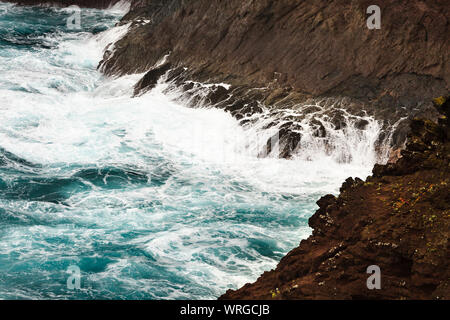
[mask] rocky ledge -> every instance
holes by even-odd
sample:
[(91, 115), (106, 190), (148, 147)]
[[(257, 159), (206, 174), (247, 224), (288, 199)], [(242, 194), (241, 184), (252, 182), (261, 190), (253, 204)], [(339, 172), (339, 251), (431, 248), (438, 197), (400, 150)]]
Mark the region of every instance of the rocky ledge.
[[(331, 195), (324, 196), (317, 203), (320, 208), (308, 221), (314, 233), (280, 261), (276, 269), (265, 273), (254, 284), (248, 284), (236, 291), (229, 290), (221, 299), (450, 299), (450, 241), (450, 97), (435, 99), (435, 104), (441, 115), (437, 123), (417, 118), (412, 121), (407, 147), (402, 153), (403, 157), (395, 164), (375, 166), (372, 176), (365, 181), (349, 178), (343, 184), (338, 197)], [(381, 289), (369, 290), (366, 283), (370, 275), (365, 271), (374, 264), (381, 269)]]

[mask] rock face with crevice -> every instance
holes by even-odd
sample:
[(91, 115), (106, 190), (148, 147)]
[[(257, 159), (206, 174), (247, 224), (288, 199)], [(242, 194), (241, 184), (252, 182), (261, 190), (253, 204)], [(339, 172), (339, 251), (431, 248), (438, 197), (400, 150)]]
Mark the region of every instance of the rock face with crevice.
[[(316, 202), (320, 208), (308, 221), (314, 233), (283, 258), (275, 270), (264, 273), (254, 284), (248, 284), (236, 291), (229, 290), (221, 299), (450, 299), (450, 135), (450, 98), (435, 99), (436, 108), (442, 113), (437, 123), (423, 119), (413, 119), (407, 147), (402, 153), (403, 157), (395, 164), (375, 166), (372, 176), (365, 181), (350, 178), (342, 185), (339, 196), (327, 195)], [(367, 286), (367, 268), (373, 264), (381, 268), (381, 289), (369, 290)]]

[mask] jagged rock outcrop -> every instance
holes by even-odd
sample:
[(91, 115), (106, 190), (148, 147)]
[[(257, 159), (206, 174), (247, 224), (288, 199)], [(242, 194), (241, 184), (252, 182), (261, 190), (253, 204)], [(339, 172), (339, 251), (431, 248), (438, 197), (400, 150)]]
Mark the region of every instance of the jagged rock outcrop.
[[(415, 119), (412, 123), (407, 147), (402, 153), (403, 157), (396, 164), (378, 165), (373, 169), (373, 176), (364, 181), (350, 178), (343, 184), (338, 197), (327, 195), (317, 202), (320, 208), (309, 220), (309, 224), (314, 230), (312, 235), (282, 259), (275, 270), (264, 273), (254, 284), (248, 284), (236, 291), (229, 290), (221, 299), (450, 299), (450, 159), (450, 98), (441, 97), (434, 101), (441, 114), (437, 123), (422, 119)], [(381, 290), (369, 290), (365, 284), (369, 275), (366, 271), (372, 264), (381, 268)]]

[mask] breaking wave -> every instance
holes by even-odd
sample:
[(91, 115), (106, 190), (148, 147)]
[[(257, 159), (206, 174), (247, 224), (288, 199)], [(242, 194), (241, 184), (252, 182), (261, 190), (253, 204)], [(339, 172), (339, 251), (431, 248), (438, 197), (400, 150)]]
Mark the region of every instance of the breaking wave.
[[(326, 102), (318, 102), (289, 110), (265, 111), (244, 125), (225, 111), (215, 108), (187, 108), (188, 102), (169, 83), (162, 81), (152, 91), (132, 99), (134, 85), (142, 75), (132, 75), (113, 79), (102, 76), (96, 69), (105, 48), (123, 35), (127, 26), (113, 27), (124, 11), (83, 10), (83, 30), (75, 32), (65, 29), (64, 19), (68, 16), (63, 10), (47, 8), (24, 8), (0, 4), (0, 250), (0, 298), (117, 299), (182, 299), (215, 298), (227, 290), (255, 280), (263, 271), (274, 267), (278, 260), (310, 233), (307, 220), (316, 209), (315, 201), (324, 194), (337, 191), (342, 181), (349, 176), (366, 177), (377, 159), (375, 147), (381, 126), (369, 116), (353, 116), (341, 110), (347, 127), (331, 131), (336, 122), (329, 121)], [(293, 158), (288, 160), (272, 155), (261, 157), (261, 146), (285, 125), (292, 114), (305, 116), (297, 125), (302, 138)], [(66, 285), (68, 267), (77, 265), (82, 271), (81, 289), (69, 290)], [(327, 131), (319, 135), (311, 117), (315, 117)], [(314, 108), (315, 112), (306, 114), (305, 108)]]

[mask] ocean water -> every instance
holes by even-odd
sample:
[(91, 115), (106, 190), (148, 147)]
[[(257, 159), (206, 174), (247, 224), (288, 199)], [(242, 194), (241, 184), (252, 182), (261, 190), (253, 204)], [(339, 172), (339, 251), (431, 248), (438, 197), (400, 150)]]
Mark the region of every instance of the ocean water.
[[(152, 92), (132, 99), (133, 86), (142, 74), (108, 79), (96, 70), (105, 47), (127, 31), (127, 26), (113, 27), (125, 12), (122, 7), (103, 11), (82, 9), (82, 30), (67, 30), (66, 19), (70, 14), (67, 10), (31, 7), (24, 8), (0, 2), (0, 299), (215, 299), (227, 290), (255, 280), (263, 271), (272, 269), (283, 256), (311, 234), (306, 221), (317, 208), (315, 202), (324, 194), (337, 192), (343, 181), (350, 176), (367, 177), (376, 159), (374, 145), (379, 132), (379, 123), (370, 119), (368, 129), (361, 133), (350, 129), (336, 132), (336, 154), (344, 149), (353, 156), (347, 162), (340, 161), (335, 155), (323, 152), (323, 142), (305, 139), (304, 153), (291, 160), (258, 157), (258, 144), (274, 134), (260, 125), (242, 127), (226, 112), (210, 108), (187, 108), (163, 80)], [(80, 269), (80, 287), (73, 289), (67, 285), (72, 267)]]

